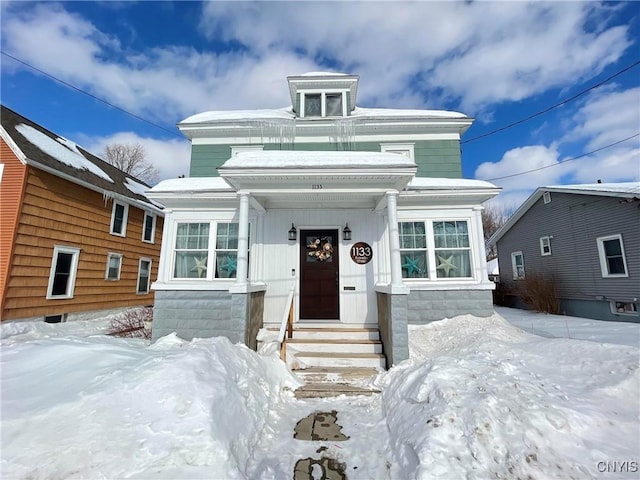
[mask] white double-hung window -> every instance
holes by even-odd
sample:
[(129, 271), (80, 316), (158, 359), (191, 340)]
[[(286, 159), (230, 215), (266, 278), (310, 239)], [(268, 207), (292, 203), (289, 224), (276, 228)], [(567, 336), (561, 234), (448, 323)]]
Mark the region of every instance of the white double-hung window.
[(407, 221), (399, 222), (400, 249), (402, 276), (407, 279), (440, 279), (473, 278), (472, 267), (470, 237), (467, 220), (429, 220), (427, 221)]
[(603, 278), (628, 277), (628, 273), (622, 236), (619, 234), (596, 238), (602, 275)]
[(230, 222), (200, 222), (196, 223), (178, 223), (176, 227), (176, 234), (173, 261), (173, 279), (201, 279), (205, 280), (235, 278), (237, 269), (238, 229), (238, 223)]

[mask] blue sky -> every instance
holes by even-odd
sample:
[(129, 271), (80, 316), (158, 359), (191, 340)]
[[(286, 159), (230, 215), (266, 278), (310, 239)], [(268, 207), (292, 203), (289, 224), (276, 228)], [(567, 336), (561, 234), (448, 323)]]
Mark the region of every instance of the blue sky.
[[(517, 126), (474, 141), (479, 136), (536, 113), (588, 89), (640, 60), (640, 2), (631, 2), (265, 2), (1, 2), (2, 57), (1, 100), (8, 107), (99, 154), (108, 142), (140, 142), (165, 179), (188, 173), (189, 145), (175, 127), (176, 122), (201, 111), (282, 107), (289, 104), (286, 75), (329, 69), (360, 75), (359, 107), (447, 109), (462, 112), (477, 119), (463, 138), (463, 173), (466, 178), (492, 179), (542, 167), (550, 168), (493, 182), (505, 188), (498, 202), (509, 209), (519, 204), (538, 185), (640, 180), (640, 136), (573, 161), (563, 162), (640, 133), (640, 64), (567, 104)], [(159, 126), (154, 126), (53, 80), (7, 56), (15, 58)]]

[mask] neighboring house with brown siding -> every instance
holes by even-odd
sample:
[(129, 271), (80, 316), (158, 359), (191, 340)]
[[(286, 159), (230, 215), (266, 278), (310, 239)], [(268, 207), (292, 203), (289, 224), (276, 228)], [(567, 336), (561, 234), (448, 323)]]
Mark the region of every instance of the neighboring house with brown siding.
[(150, 305), (154, 303), (154, 296), (148, 285), (156, 278), (163, 223), (162, 208), (143, 194), (149, 187), (69, 141), (47, 130), (2, 105), (0, 136), (0, 289), (1, 294), (0, 315), (1, 320), (40, 319), (59, 321), (76, 318), (89, 318), (128, 307)]

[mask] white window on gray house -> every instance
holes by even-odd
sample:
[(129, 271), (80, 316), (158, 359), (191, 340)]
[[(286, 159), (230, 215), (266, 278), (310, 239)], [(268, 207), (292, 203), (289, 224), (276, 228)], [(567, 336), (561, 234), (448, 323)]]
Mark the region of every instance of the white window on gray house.
[[(239, 226), (237, 222), (210, 222), (205, 223), (177, 223), (177, 229), (174, 256), (174, 270), (173, 279), (221, 279), (236, 278), (237, 268), (238, 230)], [(215, 230), (215, 236), (210, 234)], [(214, 266), (213, 271), (208, 267)]]
[(633, 315), (638, 316), (638, 304), (631, 302), (625, 302), (613, 301), (610, 302), (612, 313), (616, 314), (627, 315)]
[(601, 269), (602, 277), (607, 278), (628, 277), (628, 273), (622, 236), (619, 234), (596, 238)]
[(427, 249), (425, 221), (418, 222), (399, 222), (400, 251), (402, 271), (403, 278), (429, 278)]
[(110, 233), (114, 235), (125, 237), (126, 235), (126, 231), (128, 212), (128, 204), (118, 202), (114, 201), (113, 203), (111, 223)]
[(543, 200), (544, 204), (548, 204), (551, 203), (551, 193), (549, 192), (544, 192), (543, 195)]
[(111, 281), (115, 281), (120, 280), (121, 267), (123, 255), (118, 253), (109, 253), (107, 257), (107, 265), (106, 270), (105, 279)]
[(512, 252), (511, 255), (512, 269), (513, 275), (513, 279), (516, 280), (524, 279), (525, 277), (524, 257), (521, 251), (516, 252)]
[(148, 258), (140, 258), (139, 263), (137, 285), (137, 294), (149, 294), (149, 289), (151, 273), (151, 265), (152, 261)]
[(545, 236), (539, 238), (541, 256), (550, 256), (551, 254), (551, 237), (549, 236)]
[(47, 291), (47, 299), (54, 299), (73, 298), (80, 250), (79, 248), (62, 246), (55, 246), (53, 254)]
[(156, 216), (146, 212), (144, 214), (143, 230), (143, 234), (142, 241), (149, 243), (154, 243), (155, 232)]

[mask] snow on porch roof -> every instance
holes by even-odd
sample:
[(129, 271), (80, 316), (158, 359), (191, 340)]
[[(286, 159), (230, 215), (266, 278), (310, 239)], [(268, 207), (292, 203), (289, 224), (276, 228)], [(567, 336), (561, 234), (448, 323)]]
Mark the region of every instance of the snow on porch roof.
[(345, 152), (289, 151), (248, 151), (238, 153), (235, 157), (228, 160), (221, 166), (221, 170), (228, 169), (241, 169), (264, 168), (268, 169), (283, 168), (373, 168), (396, 167), (416, 167), (415, 162), (406, 156), (392, 153), (370, 152)]
[(420, 190), (443, 189), (471, 189), (482, 188), (495, 189), (500, 188), (489, 182), (481, 180), (454, 178), (442, 178), (420, 177), (414, 177), (410, 182), (407, 187), (408, 190)]

